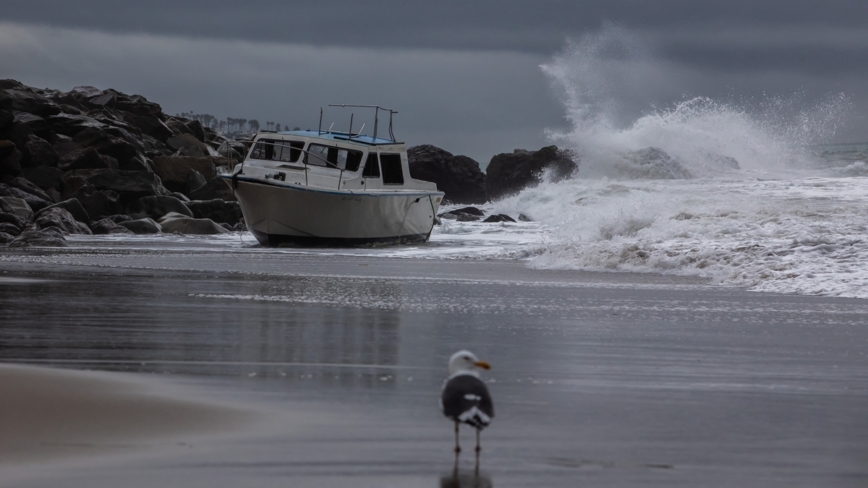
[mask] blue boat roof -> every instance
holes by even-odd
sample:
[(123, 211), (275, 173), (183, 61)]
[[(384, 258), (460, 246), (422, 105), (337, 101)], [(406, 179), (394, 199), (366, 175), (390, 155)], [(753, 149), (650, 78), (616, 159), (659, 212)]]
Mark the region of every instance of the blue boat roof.
[(390, 139), (376, 138), (367, 135), (351, 136), (345, 132), (320, 132), (308, 130), (298, 130), (294, 131), (284, 131), (276, 133), (283, 135), (291, 135), (316, 138), (339, 141), (344, 141), (368, 145), (382, 145), (401, 144), (401, 142), (394, 141)]

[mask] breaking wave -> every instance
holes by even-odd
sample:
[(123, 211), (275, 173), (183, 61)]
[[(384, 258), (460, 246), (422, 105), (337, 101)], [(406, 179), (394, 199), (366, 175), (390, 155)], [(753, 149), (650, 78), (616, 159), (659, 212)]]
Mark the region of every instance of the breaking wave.
[(580, 170), (571, 180), (537, 186), (496, 204), (496, 212), (526, 214), (548, 226), (552, 238), (530, 263), (535, 267), (617, 271), (638, 271), (701, 275), (725, 285), (746, 286), (753, 290), (868, 298), (868, 240), (866, 234), (868, 223), (868, 146), (819, 146), (833, 137), (850, 106), (846, 95), (837, 95), (811, 103), (800, 93), (790, 98), (771, 97), (756, 103), (725, 102), (706, 97), (685, 97), (660, 109), (635, 110), (643, 98), (653, 99), (662, 93), (654, 87), (680, 85), (679, 67), (656, 58), (645, 42), (614, 26), (605, 26), (600, 33), (571, 43), (542, 68), (563, 97), (569, 129), (548, 131), (551, 141), (579, 155)]

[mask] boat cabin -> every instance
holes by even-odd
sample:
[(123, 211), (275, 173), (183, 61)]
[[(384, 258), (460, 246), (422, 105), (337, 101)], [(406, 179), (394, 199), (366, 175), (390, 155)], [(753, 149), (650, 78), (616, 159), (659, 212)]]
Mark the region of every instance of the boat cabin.
[(371, 191), (437, 190), (434, 183), (413, 179), (410, 175), (405, 144), (392, 140), (338, 132), (302, 131), (262, 132), (256, 135), (241, 169), (245, 176), (296, 185), (331, 190)]

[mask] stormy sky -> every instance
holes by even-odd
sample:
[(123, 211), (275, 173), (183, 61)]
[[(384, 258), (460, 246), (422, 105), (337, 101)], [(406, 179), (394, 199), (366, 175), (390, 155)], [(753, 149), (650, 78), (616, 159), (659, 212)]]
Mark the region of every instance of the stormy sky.
[[(518, 148), (536, 148), (549, 143), (546, 130), (568, 127), (571, 106), (564, 89), (583, 91), (593, 106), (618, 107), (612, 121), (628, 126), (637, 117), (693, 96), (703, 96), (751, 110), (785, 99), (791, 117), (799, 117), (832, 99), (839, 101), (823, 121), (835, 127), (821, 134), (835, 142), (868, 141), (868, 1), (725, 0), (443, 1), (225, 1), (5, 0), (0, 11), (0, 76), (35, 86), (67, 90), (81, 84), (141, 94), (161, 104), (168, 113), (191, 112), (273, 121), (304, 128), (317, 125), (319, 107), (331, 103), (379, 104), (397, 109), (395, 134), (410, 145), (431, 143), (486, 164), (494, 154)], [(343, 114), (335, 113), (326, 122), (347, 125)], [(585, 91), (585, 84), (597, 84), (596, 92)]]

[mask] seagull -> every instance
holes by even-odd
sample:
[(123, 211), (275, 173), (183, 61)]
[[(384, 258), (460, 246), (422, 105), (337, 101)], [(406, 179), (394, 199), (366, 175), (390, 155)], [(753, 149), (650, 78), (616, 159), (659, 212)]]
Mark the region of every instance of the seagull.
[(441, 410), (446, 417), (454, 421), (455, 425), (455, 451), (457, 455), (461, 450), (459, 443), (459, 424), (464, 423), (470, 425), (476, 429), (476, 453), (480, 451), (480, 432), (491, 423), (494, 416), (493, 402), (486, 386), (479, 378), (478, 369), (491, 369), (489, 363), (479, 360), (471, 351), (461, 350), (452, 355), (448, 364), (450, 375), (444, 383), (441, 394)]

